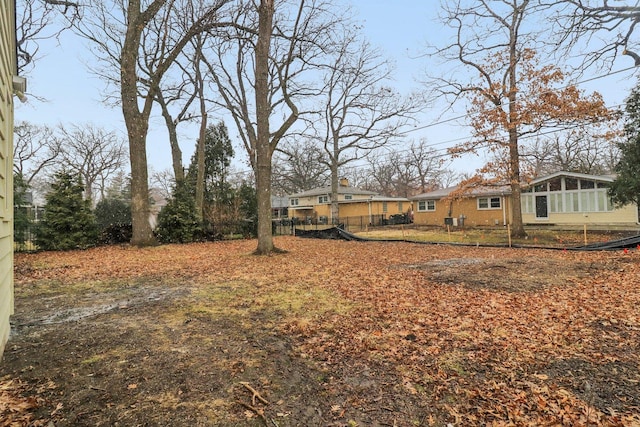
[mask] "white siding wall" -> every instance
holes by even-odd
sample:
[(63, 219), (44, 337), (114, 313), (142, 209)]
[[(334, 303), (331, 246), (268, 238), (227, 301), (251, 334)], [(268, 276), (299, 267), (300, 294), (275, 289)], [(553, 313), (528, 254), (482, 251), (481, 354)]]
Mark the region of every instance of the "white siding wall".
[(13, 100), (12, 77), (15, 72), (15, 57), (14, 0), (3, 0), (0, 7), (0, 358), (8, 339), (10, 327), (9, 322), (9, 317), (13, 312), (13, 204), (12, 159), (13, 149), (12, 145), (13, 131)]

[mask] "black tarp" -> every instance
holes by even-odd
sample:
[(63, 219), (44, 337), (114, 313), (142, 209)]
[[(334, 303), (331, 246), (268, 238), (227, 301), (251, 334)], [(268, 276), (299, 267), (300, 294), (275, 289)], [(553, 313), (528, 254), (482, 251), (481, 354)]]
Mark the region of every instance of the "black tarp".
[[(436, 242), (426, 242), (397, 239), (374, 239), (366, 238), (350, 233), (339, 226), (321, 230), (302, 230), (296, 229), (296, 236), (307, 238), (334, 239), (339, 239), (351, 241), (392, 241), (396, 242), (401, 241), (412, 243), (437, 244), (445, 244), (459, 246), (499, 247), (508, 247), (508, 244), (473, 244)], [(535, 246), (511, 245), (515, 248), (559, 249), (563, 250), (582, 251), (591, 251), (614, 250), (629, 248), (640, 248), (640, 235), (620, 239), (574, 247), (558, 248), (539, 246)]]

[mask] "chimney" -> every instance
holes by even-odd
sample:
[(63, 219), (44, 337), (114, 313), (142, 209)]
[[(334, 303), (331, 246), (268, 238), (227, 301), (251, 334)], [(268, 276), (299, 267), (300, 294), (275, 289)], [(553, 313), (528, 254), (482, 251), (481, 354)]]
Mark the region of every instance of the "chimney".
[(347, 187), (349, 186), (349, 182), (347, 178), (343, 177), (339, 179), (339, 186), (343, 187)]

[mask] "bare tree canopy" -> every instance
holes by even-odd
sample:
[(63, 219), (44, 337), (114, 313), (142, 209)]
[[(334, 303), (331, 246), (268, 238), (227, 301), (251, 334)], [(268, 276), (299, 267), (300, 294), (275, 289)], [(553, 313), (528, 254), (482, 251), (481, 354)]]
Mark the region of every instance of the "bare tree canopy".
[(559, 29), (560, 44), (564, 44), (572, 48), (582, 43), (587, 46), (579, 49), (584, 55), (583, 67), (606, 64), (610, 67), (617, 56), (621, 54), (630, 56), (633, 62), (629, 61), (629, 65), (640, 66), (640, 41), (637, 36), (636, 26), (640, 21), (640, 7), (637, 3), (633, 5), (623, 1), (609, 0), (561, 0), (549, 4), (560, 9), (555, 21)]
[[(70, 1), (44, 0), (16, 0), (16, 43), (18, 74), (21, 75), (27, 73), (39, 56), (39, 43), (44, 40), (58, 38), (63, 31), (69, 28), (79, 17), (78, 3)], [(61, 19), (60, 14), (65, 16), (66, 20)]]
[(274, 156), (273, 163), (273, 175), (272, 179), (273, 193), (282, 196), (308, 190), (327, 185), (329, 181), (329, 171), (326, 166), (326, 154), (317, 144), (315, 140), (310, 138), (292, 137), (280, 144)]
[(369, 189), (377, 191), (388, 196), (409, 197), (444, 187), (449, 185), (452, 179), (452, 175), (456, 175), (448, 167), (451, 161), (447, 156), (440, 153), (428, 144), (426, 138), (419, 141), (412, 141), (408, 147), (403, 149), (394, 149), (385, 155), (378, 154), (370, 156), (368, 160), (370, 175), (374, 182), (369, 184)]
[(32, 124), (28, 122), (18, 122), (14, 128), (14, 142), (13, 159), (14, 173), (21, 175), (23, 180), (26, 185), (31, 185), (35, 178), (44, 173), (55, 164), (60, 155), (62, 147), (61, 141), (51, 128), (47, 126), (40, 126)]
[(310, 128), (326, 152), (327, 166), (331, 172), (331, 218), (338, 219), (338, 189), (340, 169), (349, 163), (367, 156), (371, 152), (392, 142), (399, 137), (402, 129), (412, 118), (419, 105), (418, 99), (414, 97), (404, 97), (392, 88), (393, 67), (390, 61), (351, 28), (344, 28), (343, 32), (336, 35), (336, 45), (335, 52), (321, 68), (323, 72), (323, 88), (319, 98), (319, 109), (310, 119)]
[(109, 179), (121, 171), (126, 159), (125, 143), (112, 131), (108, 131), (91, 124), (59, 126), (60, 138), (62, 150), (58, 161), (59, 167), (80, 176), (85, 186), (85, 200), (89, 200), (92, 205), (96, 199), (96, 185), (100, 195), (103, 198)]

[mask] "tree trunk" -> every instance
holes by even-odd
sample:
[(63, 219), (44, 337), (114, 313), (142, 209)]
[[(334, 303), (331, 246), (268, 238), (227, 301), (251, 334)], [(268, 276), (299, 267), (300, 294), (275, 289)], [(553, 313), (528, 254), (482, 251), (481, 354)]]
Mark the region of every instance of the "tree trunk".
[[(197, 171), (195, 195), (195, 205), (197, 218), (202, 221), (204, 217), (204, 209), (205, 165), (205, 148), (207, 124), (207, 114), (202, 107), (202, 120), (200, 128), (200, 133), (197, 146)], [(203, 98), (201, 98), (201, 103), (204, 103)]]
[(202, 222), (204, 217), (204, 201), (205, 179), (205, 150), (207, 131), (207, 115), (204, 91), (204, 80), (200, 71), (200, 65), (202, 50), (202, 43), (199, 37), (197, 37), (197, 49), (195, 63), (195, 70), (200, 111), (202, 116), (196, 154), (197, 170), (195, 194), (195, 205), (197, 218)]
[[(156, 243), (149, 221), (150, 215), (146, 143), (147, 127), (142, 119), (135, 117), (140, 114), (132, 114), (127, 112), (127, 105), (123, 104), (123, 110), (128, 131), (130, 160), (131, 166), (131, 198), (132, 220), (132, 229), (133, 233), (131, 243), (138, 246), (148, 246)], [(132, 119), (133, 116), (138, 120)]]
[(510, 144), (509, 142), (510, 170), (511, 199), (512, 203), (511, 210), (511, 237), (516, 238), (522, 238), (527, 237), (522, 218), (521, 203), (520, 168), (519, 163), (520, 157), (518, 147), (518, 141), (516, 129), (510, 129), (509, 134)]
[(182, 152), (178, 142), (177, 127), (169, 111), (163, 96), (159, 92), (157, 99), (161, 107), (163, 117), (167, 127), (171, 151), (172, 161), (172, 166), (176, 183), (180, 184), (184, 179), (184, 171), (182, 161)]
[(512, 19), (513, 20), (510, 30), (509, 49), (510, 47), (509, 90), (508, 96), (509, 102), (508, 135), (509, 141), (509, 179), (512, 193), (511, 198), (512, 202), (511, 211), (511, 237), (516, 238), (522, 238), (526, 237), (522, 218), (521, 203), (520, 170), (520, 161), (516, 106), (518, 89), (517, 74), (518, 57), (517, 46), (518, 33), (517, 32), (517, 23), (520, 15), (526, 6), (526, 2), (520, 8), (524, 8), (517, 12), (515, 10)]
[[(146, 147), (146, 140), (148, 128), (148, 114), (139, 111), (136, 68), (141, 35), (141, 31), (138, 24), (130, 24), (127, 28), (121, 54), (121, 93), (122, 109), (128, 134), (131, 171), (132, 244), (139, 246), (148, 246), (156, 243), (149, 221), (150, 212)], [(140, 18), (140, 1), (130, 1), (128, 5), (128, 16), (131, 23), (136, 23)]]
[(338, 167), (337, 162), (332, 162), (331, 169), (331, 223), (335, 225), (340, 221), (339, 214), (338, 196), (339, 184)]
[(270, 144), (270, 130), (269, 123), (270, 113), (268, 80), (269, 82), (269, 55), (273, 23), (274, 7), (274, 0), (261, 0), (259, 8), (259, 17), (258, 38), (255, 50), (255, 70), (256, 126), (257, 132), (255, 165), (258, 212), (258, 245), (255, 253), (261, 255), (270, 254), (274, 249), (272, 233), (271, 208), (271, 159), (273, 151)]

